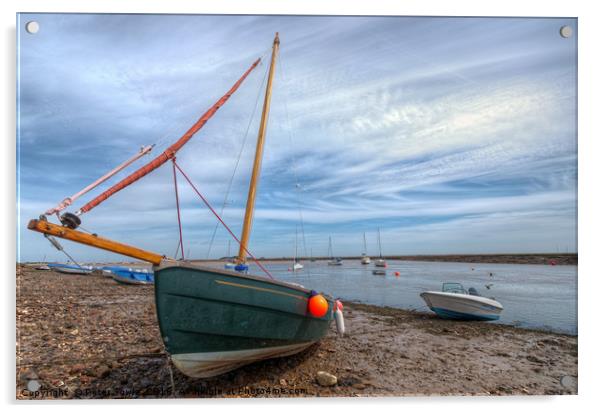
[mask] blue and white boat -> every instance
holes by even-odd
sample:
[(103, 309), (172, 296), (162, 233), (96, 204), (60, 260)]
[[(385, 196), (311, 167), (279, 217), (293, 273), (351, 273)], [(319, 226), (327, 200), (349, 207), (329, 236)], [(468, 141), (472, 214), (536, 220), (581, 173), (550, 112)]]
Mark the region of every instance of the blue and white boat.
[(420, 295), (432, 311), (442, 318), (458, 320), (466, 320), (487, 321), (498, 320), (503, 307), (499, 302), (491, 298), (484, 297), (479, 295), (476, 289), (470, 287), (467, 292), (460, 283), (443, 283), (442, 291), (429, 291), (421, 293)]
[(102, 276), (103, 275), (110, 278), (114, 275), (114, 271), (126, 271), (130, 270), (130, 268), (121, 266), (104, 266), (97, 269), (102, 272)]
[(72, 274), (90, 274), (95, 269), (91, 266), (83, 266), (64, 264), (57, 264), (51, 263), (47, 265), (49, 269), (63, 273)]
[(116, 281), (123, 284), (140, 285), (149, 285), (154, 284), (154, 273), (146, 269), (135, 269), (123, 267), (112, 267), (110, 270), (112, 278)]

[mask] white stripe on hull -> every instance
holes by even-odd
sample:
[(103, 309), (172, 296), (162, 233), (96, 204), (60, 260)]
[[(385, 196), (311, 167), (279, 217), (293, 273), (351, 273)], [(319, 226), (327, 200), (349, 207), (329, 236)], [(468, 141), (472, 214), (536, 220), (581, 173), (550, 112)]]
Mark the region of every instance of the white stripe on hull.
[(138, 285), (149, 285), (153, 284), (152, 282), (133, 279), (119, 276), (120, 275), (112, 274), (112, 278), (116, 281), (123, 284)]
[(54, 270), (62, 273), (71, 274), (89, 274), (93, 271), (92, 270), (86, 269), (77, 269), (65, 268), (57, 267), (59, 268), (54, 268)]
[(216, 352), (177, 354), (171, 356), (172, 360), (178, 369), (184, 374), (190, 377), (197, 378), (207, 378), (217, 376), (254, 362), (272, 358), (289, 356), (300, 352), (316, 342), (306, 342), (297, 344), (283, 346), (244, 350)]
[(484, 297), (453, 293), (439, 292), (425, 292), (420, 295), (430, 308), (440, 308), (454, 312), (480, 316), (499, 315), (503, 309), (502, 305), (496, 301)]

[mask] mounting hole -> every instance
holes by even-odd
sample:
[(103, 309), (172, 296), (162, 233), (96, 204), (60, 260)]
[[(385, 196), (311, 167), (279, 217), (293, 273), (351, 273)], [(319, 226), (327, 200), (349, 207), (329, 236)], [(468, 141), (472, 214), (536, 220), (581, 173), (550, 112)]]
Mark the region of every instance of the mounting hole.
[(39, 30), (40, 27), (38, 22), (34, 21), (29, 21), (31, 22), (27, 22), (25, 26), (26, 31), (30, 34), (36, 34)]
[(572, 36), (573, 32), (572, 27), (567, 25), (560, 27), (560, 35), (564, 38), (568, 38)]

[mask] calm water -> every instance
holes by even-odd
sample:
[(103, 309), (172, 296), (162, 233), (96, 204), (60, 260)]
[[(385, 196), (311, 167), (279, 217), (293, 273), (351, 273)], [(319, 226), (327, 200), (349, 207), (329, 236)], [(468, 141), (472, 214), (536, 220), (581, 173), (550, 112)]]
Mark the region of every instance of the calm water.
[[(465, 288), (474, 287), (484, 296), (493, 297), (504, 305), (499, 323), (528, 327), (542, 328), (577, 335), (577, 266), (522, 265), (510, 264), (484, 264), (402, 261), (388, 261), (387, 277), (372, 275), (373, 264), (363, 266), (356, 260), (345, 260), (343, 266), (328, 266), (325, 261), (304, 262), (305, 268), (296, 274), (289, 271), (290, 263), (280, 263), (266, 264), (267, 269), (279, 280), (296, 282), (308, 288), (326, 292), (336, 297), (375, 305), (429, 311), (418, 293), (429, 290), (440, 290), (442, 282), (461, 282)], [(250, 273), (261, 274), (260, 270), (252, 265)], [(396, 271), (401, 272), (399, 277), (393, 276)], [(488, 290), (486, 284), (493, 284)]]

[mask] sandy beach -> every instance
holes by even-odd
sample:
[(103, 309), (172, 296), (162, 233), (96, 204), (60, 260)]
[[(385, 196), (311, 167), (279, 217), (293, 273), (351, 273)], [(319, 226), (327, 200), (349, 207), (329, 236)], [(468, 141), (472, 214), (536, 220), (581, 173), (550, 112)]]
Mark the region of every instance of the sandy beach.
[[(63, 274), (17, 265), (17, 309), (16, 398), (21, 399), (82, 398), (258, 397), (469, 395), (533, 395), (577, 393), (577, 337), (495, 324), (439, 320), (431, 314), (345, 302), (346, 336), (337, 336), (334, 325), (326, 338), (296, 356), (259, 362), (212, 379), (191, 379), (181, 374), (171, 363), (163, 348), (155, 315), (153, 286), (123, 286), (99, 274), (87, 276)], [(337, 384), (329, 387), (320, 385), (316, 379), (318, 371), (325, 371), (337, 377)]]

